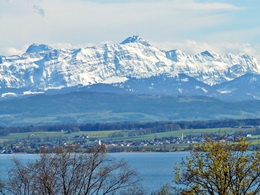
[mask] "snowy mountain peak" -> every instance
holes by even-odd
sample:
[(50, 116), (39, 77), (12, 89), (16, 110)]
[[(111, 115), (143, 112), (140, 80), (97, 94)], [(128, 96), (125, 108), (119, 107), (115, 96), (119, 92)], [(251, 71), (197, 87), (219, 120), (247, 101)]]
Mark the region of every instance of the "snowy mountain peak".
[(34, 43), (30, 45), (26, 51), (26, 53), (37, 53), (45, 51), (48, 51), (52, 49), (50, 46), (44, 44), (40, 44)]
[(137, 35), (135, 35), (130, 37), (129, 37), (122, 42), (121, 44), (137, 43), (140, 43), (146, 46), (151, 46), (148, 42), (141, 37)]
[(185, 58), (188, 56), (180, 50), (179, 49), (175, 49), (175, 50), (168, 51), (166, 52), (166, 56), (167, 58), (173, 60), (171, 61), (178, 62), (181, 58)]
[[(43, 44), (32, 44), (22, 56), (8, 56), (0, 57), (0, 97), (1, 95), (1, 89), (6, 89), (5, 93), (10, 92), (9, 89), (40, 91), (55, 90), (69, 87), (84, 86), (90, 86), (96, 84), (124, 83), (131, 79), (148, 79), (152, 77), (157, 77), (161, 75), (167, 75), (166, 77), (171, 79), (176, 77), (181, 74), (186, 74), (189, 78), (180, 79), (181, 83), (191, 81), (191, 78), (206, 85), (211, 86), (228, 82), (247, 74), (260, 75), (260, 65), (256, 58), (245, 55), (228, 54), (223, 56), (211, 51), (205, 51), (196, 55), (187, 54), (177, 49), (176, 50), (164, 51), (152, 46), (141, 37), (136, 35), (129, 37), (120, 44), (116, 43), (83, 48), (67, 49), (56, 49)], [(203, 86), (195, 85), (202, 89), (207, 89)], [(223, 91), (230, 91), (223, 88)], [(179, 85), (173, 83), (175, 87)]]
[(219, 56), (215, 53), (207, 50), (200, 53), (200, 54), (205, 57), (216, 58), (214, 57)]

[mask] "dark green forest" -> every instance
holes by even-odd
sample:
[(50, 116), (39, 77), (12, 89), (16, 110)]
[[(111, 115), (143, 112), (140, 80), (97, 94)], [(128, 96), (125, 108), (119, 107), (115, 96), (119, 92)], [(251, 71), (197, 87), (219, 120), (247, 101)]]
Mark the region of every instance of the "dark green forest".
[(176, 97), (168, 96), (134, 95), (88, 92), (77, 92), (57, 95), (42, 95), (28, 96), (0, 101), (0, 126), (19, 126), (65, 124), (93, 124), (102, 123), (127, 122), (139, 122), (162, 121), (195, 121), (218, 120), (237, 119), (260, 118), (260, 101), (228, 102), (224, 102), (217, 99), (203, 96), (193, 96), (195, 97), (181, 96)]
[(63, 130), (68, 132), (89, 131), (122, 130), (149, 130), (149, 133), (154, 133), (184, 129), (202, 129), (215, 128), (234, 127), (247, 128), (251, 126), (256, 127), (260, 126), (260, 119), (235, 119), (231, 120), (218, 120), (196, 121), (181, 121), (177, 122), (171, 121), (144, 122), (125, 122), (103, 123), (99, 123), (77, 124), (58, 124), (52, 125), (32, 126), (34, 125), (28, 126), (0, 126), (0, 135), (3, 136), (7, 135), (11, 133), (36, 132), (46, 131), (51, 132), (57, 132)]

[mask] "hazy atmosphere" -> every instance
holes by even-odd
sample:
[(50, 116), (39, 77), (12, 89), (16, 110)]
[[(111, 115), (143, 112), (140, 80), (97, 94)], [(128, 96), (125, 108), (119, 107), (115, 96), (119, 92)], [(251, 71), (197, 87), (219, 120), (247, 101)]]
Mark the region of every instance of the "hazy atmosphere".
[(245, 53), (255, 56), (259, 58), (259, 46), (260, 42), (259, 38), (260, 28), (258, 24), (260, 19), (258, 9), (260, 5), (260, 1), (254, 0), (241, 1), (233, 0), (124, 0), (57, 0), (53, 1), (49, 0), (0, 0), (0, 23), (1, 27), (0, 36), (0, 55), (5, 55), (22, 54), (31, 43), (41, 43), (48, 44), (55, 47), (64, 47), (68, 48), (83, 47), (94, 44), (100, 44), (106, 42), (112, 42), (119, 43), (129, 36), (137, 34), (162, 49), (180, 49), (191, 54), (195, 54), (205, 50), (213, 50), (221, 54), (229, 52), (236, 53)]

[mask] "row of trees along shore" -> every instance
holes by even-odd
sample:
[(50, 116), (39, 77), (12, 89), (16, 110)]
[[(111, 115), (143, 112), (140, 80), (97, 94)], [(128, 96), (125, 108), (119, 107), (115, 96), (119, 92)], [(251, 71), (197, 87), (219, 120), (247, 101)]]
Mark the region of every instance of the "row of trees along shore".
[(228, 127), (245, 126), (249, 125), (254, 126), (260, 126), (260, 119), (231, 119), (229, 120), (220, 120), (198, 121), (178, 121), (180, 122), (172, 121), (167, 121), (145, 122), (124, 122), (102, 123), (76, 124), (57, 124), (53, 125), (53, 124), (48, 125), (28, 126), (0, 126), (0, 136), (8, 135), (10, 133), (36, 132), (43, 131), (57, 131), (64, 130), (73, 132), (82, 131), (86, 131), (109, 130), (127, 130), (144, 129), (148, 129), (152, 132), (159, 132), (176, 130), (185, 129), (194, 129), (217, 128)]
[[(61, 148), (57, 148), (51, 151), (44, 149), (37, 160), (24, 164), (18, 159), (13, 159), (14, 166), (9, 170), (8, 179), (0, 183), (0, 194), (29, 195), (36, 195), (40, 194), (45, 195), (60, 195), (120, 194), (139, 195), (146, 194), (137, 173), (124, 161), (116, 161), (107, 155), (105, 146), (97, 146), (87, 151), (82, 151), (79, 153), (75, 153), (76, 148), (72, 148), (65, 150)], [(243, 137), (233, 142), (213, 141), (208, 137), (204, 143), (195, 145), (193, 151), (183, 160), (181, 164), (176, 164), (174, 171), (175, 175), (174, 184), (166, 185), (151, 194), (155, 195), (251, 195), (260, 195), (260, 151), (248, 152), (249, 143)]]

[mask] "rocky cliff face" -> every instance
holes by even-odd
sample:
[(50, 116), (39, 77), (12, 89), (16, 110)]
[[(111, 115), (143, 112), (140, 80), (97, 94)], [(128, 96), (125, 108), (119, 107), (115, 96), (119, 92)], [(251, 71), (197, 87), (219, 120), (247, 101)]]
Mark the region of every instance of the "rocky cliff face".
[[(186, 94), (193, 95), (204, 94), (216, 97), (226, 94), (232, 94), (234, 88), (240, 88), (242, 80), (246, 75), (250, 75), (255, 78), (260, 72), (260, 66), (256, 58), (246, 55), (241, 55), (227, 54), (222, 56), (210, 51), (206, 51), (196, 55), (192, 55), (186, 54), (179, 50), (163, 51), (157, 48), (138, 36), (134, 36), (128, 38), (120, 44), (106, 44), (99, 46), (90, 47), (75, 49), (56, 49), (46, 45), (40, 44), (32, 44), (22, 56), (0, 56), (0, 91), (3, 97), (7, 97), (7, 94), (19, 91), (19, 93), (32, 92), (42, 92), (55, 89), (63, 89), (69, 87), (80, 87), (87, 86), (91, 87), (104, 84), (134, 92), (143, 91), (139, 93), (166, 91), (170, 94)], [(250, 94), (250, 98), (258, 99), (258, 95), (250, 91), (244, 94)], [(260, 79), (253, 79), (252, 85), (258, 85)], [(140, 82), (147, 83), (141, 91), (140, 89)], [(160, 86), (160, 90), (154, 90), (156, 86)], [(239, 82), (236, 87), (236, 79), (240, 78)], [(232, 88), (227, 84), (232, 81)], [(249, 90), (254, 87), (248, 87)], [(168, 83), (163, 84), (164, 81)]]

